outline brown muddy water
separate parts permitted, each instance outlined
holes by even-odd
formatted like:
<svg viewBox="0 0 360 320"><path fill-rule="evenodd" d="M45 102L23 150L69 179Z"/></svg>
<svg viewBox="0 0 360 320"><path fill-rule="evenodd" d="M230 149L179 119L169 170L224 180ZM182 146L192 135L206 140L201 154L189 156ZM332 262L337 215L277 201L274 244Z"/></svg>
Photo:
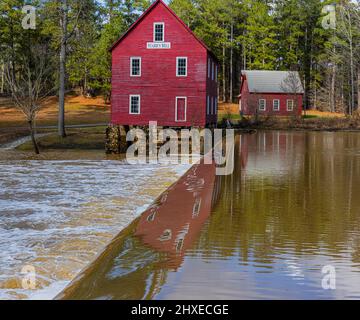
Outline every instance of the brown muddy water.
<svg viewBox="0 0 360 320"><path fill-rule="evenodd" d="M236 164L233 176L216 177L214 166L196 165L175 185L158 199L145 213L122 232L108 247L58 298L65 299L338 299L360 299L360 133L260 132L255 135L237 136L235 152ZM322 272L325 265L335 268L336 290L325 290L322 285L325 276Z"/></svg>

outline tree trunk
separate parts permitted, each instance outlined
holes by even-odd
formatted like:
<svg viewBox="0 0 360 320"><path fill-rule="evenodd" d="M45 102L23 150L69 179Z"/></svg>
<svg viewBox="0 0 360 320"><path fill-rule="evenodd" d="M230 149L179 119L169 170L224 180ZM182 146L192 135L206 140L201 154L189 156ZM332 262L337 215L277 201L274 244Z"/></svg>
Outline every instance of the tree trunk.
<svg viewBox="0 0 360 320"><path fill-rule="evenodd" d="M114 5L113 0L110 0L108 4L109 8L109 23L111 24L113 22L114 14Z"/></svg>
<svg viewBox="0 0 360 320"><path fill-rule="evenodd" d="M4 87L5 77L4 79L5 75L5 69L4 62L2 62L1 69L1 82L0 93L3 94L4 92Z"/></svg>
<svg viewBox="0 0 360 320"><path fill-rule="evenodd" d="M84 83L84 94L83 94L86 98L88 94L88 87L87 89L88 85L87 76L87 71L88 73L86 66L85 68Z"/></svg>
<svg viewBox="0 0 360 320"><path fill-rule="evenodd" d="M344 100L345 99L344 94L344 80L342 80L341 89L341 108L344 109L343 111L344 111L345 114Z"/></svg>
<svg viewBox="0 0 360 320"><path fill-rule="evenodd" d="M350 115L354 115L353 114L355 103L355 97L354 78L354 63L353 48L353 44L351 40L350 45L350 59L351 77L351 82L350 80L351 86L351 102L350 111Z"/></svg>
<svg viewBox="0 0 360 320"><path fill-rule="evenodd" d="M226 65L225 61L226 57L224 56L226 55L225 42L223 45L223 61L222 65L223 77L223 102L226 102Z"/></svg>
<svg viewBox="0 0 360 320"><path fill-rule="evenodd" d="M335 95L336 89L336 65L334 62L332 67L331 82L330 99L330 108L331 112L335 112L336 110L336 105L335 107L336 101Z"/></svg>
<svg viewBox="0 0 360 320"><path fill-rule="evenodd" d="M247 45L243 44L243 64L242 69L245 70L247 69L247 59L246 46Z"/></svg>
<svg viewBox="0 0 360 320"><path fill-rule="evenodd" d="M66 66L66 53L67 31L67 0L62 0L62 13L60 18L61 36L60 52L59 85L59 107L58 130L58 134L62 137L66 137L65 124L65 88Z"/></svg>
<svg viewBox="0 0 360 320"><path fill-rule="evenodd" d="M317 97L318 99L317 94L317 84L315 80L314 82L314 110L317 110Z"/></svg>
<svg viewBox="0 0 360 320"><path fill-rule="evenodd" d="M35 136L34 128L33 126L33 122L34 121L30 120L28 122L31 138L34 149L34 151L36 154L40 154L40 153L37 142Z"/></svg>
<svg viewBox="0 0 360 320"><path fill-rule="evenodd" d="M360 69L358 69L358 70L357 74L358 72L357 85L357 109L359 112L360 108Z"/></svg>
<svg viewBox="0 0 360 320"><path fill-rule="evenodd" d="M231 32L230 39L231 43L230 54L230 85L229 92L230 90L229 97L230 103L234 102L233 101L233 49L234 31L234 25L232 21L231 26Z"/></svg>

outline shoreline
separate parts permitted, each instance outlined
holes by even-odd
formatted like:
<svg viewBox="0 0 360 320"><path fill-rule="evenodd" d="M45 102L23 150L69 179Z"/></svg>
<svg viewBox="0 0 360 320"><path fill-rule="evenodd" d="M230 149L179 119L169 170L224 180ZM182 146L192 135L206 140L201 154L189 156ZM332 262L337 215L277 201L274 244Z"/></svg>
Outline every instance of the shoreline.
<svg viewBox="0 0 360 320"><path fill-rule="evenodd" d="M355 128L347 127L349 128L326 127L321 128L315 127L294 127L290 126L286 127L282 126L254 125L240 127L237 125L233 125L231 129L233 129L238 133L250 133L254 131L290 131L288 132L297 131L320 132L360 132L360 123L359 127ZM30 136L27 132L14 139L4 139L0 144L0 149L5 150L13 150L29 142ZM56 133L50 132L45 132L43 133L38 133L37 138L41 142L41 138L53 135L56 135ZM227 129L220 126L218 128ZM68 150L73 150L72 148L68 148ZM80 127L76 129L81 129ZM11 146L15 145L15 147Z"/></svg>

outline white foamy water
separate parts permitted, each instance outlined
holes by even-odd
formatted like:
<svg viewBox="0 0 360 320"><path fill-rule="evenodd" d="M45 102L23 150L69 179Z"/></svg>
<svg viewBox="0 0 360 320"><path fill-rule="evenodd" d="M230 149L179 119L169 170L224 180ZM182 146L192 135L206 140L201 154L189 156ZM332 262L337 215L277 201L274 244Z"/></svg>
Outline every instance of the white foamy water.
<svg viewBox="0 0 360 320"><path fill-rule="evenodd" d="M0 161L0 299L51 299L65 287L76 275L83 268L96 257L111 240L118 233L130 223L149 206L156 197L179 178L190 166L161 165L131 166L119 161L92 161ZM36 290L23 290L22 281L24 276L21 272L23 267L28 265L35 267L36 273Z"/></svg>

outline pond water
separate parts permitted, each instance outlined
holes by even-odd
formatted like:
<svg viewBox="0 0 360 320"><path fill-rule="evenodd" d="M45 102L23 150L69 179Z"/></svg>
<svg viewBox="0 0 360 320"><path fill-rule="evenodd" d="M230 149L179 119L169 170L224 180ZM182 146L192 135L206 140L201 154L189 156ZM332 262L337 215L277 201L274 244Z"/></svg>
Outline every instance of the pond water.
<svg viewBox="0 0 360 320"><path fill-rule="evenodd" d="M260 132L254 135L241 135L236 138L235 159L236 167L232 176L216 177L213 165L196 165L174 186L159 198L152 207L120 234L108 247L58 298L63 299L288 299L360 299L360 133L271 132ZM322 272L332 271L330 279ZM328 284L332 284L334 290L328 290Z"/></svg>
<svg viewBox="0 0 360 320"><path fill-rule="evenodd" d="M52 299L112 240L115 235L128 225L146 209L158 195L173 183L187 170L190 166L131 166L120 160L105 160L103 153L89 152L67 154L68 160L59 160L67 155L56 152L45 153L37 157L27 154L21 155L25 160L16 160L20 153L6 152L0 159L0 299ZM31 270L27 266L36 269L36 290L28 290L22 285L27 276L21 271ZM74 160L83 157L87 160Z"/></svg>

